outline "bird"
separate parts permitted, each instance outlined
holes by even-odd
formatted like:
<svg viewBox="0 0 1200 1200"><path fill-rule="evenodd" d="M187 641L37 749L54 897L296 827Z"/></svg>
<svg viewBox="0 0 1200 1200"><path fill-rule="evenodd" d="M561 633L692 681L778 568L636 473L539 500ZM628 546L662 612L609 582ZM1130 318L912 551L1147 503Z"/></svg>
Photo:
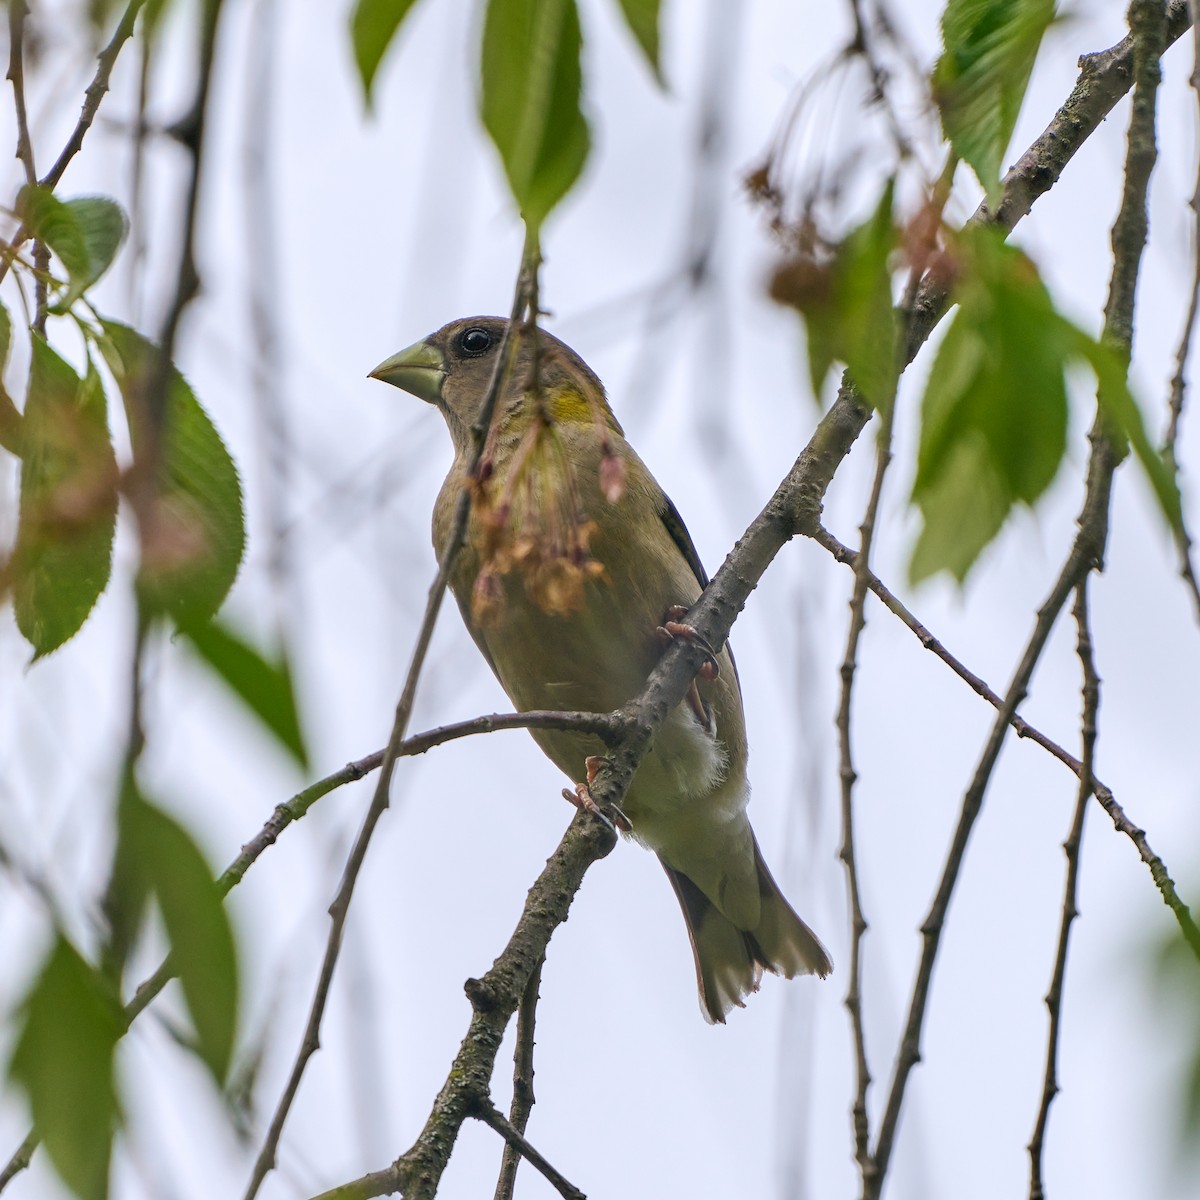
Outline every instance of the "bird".
<svg viewBox="0 0 1200 1200"><path fill-rule="evenodd" d="M464 489L471 496L466 536L452 564L448 582L471 636L517 710L613 712L637 695L671 637L701 638L680 619L709 580L679 512L627 440L596 374L572 348L531 322L479 316L455 320L384 361L369 374L438 407L450 431L455 457L433 507L433 542L441 561ZM748 818L747 742L739 677L728 644L712 654L684 700L669 716L632 779L617 816L622 830L658 856L683 911L694 960L701 1010L708 1023L721 1023L758 988L765 970L786 977L829 974L833 963L820 940L787 902L766 865ZM539 747L573 781L584 766L591 781L603 748L598 736L547 729L530 730ZM490 428L474 471L476 425L496 371L503 363ZM510 357L500 358L509 332L516 341ZM576 793L587 803L586 783Z"/></svg>

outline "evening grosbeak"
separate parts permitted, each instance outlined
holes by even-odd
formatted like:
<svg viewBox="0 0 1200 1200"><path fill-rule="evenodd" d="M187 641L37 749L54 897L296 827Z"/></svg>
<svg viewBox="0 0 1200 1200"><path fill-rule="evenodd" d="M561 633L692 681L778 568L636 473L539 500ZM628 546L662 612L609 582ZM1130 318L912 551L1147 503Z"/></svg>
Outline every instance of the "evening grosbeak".
<svg viewBox="0 0 1200 1200"><path fill-rule="evenodd" d="M696 600L708 580L689 535L674 506L624 437L597 377L573 350L543 331L517 325L515 354L501 388L480 465L470 478L474 424L488 391L509 322L494 316L457 320L380 364L371 374L439 407L451 433L456 456L433 509L435 552L444 555L462 490L472 493L466 540L453 564L449 582L470 633L516 708L611 712L637 695L662 652L664 636L694 634L675 618ZM703 1014L716 1023L759 986L764 968L782 975L828 974L832 965L824 946L784 899L762 857L748 818L747 746L738 676L727 646L713 660L665 723L632 780L620 813L622 827L658 856L679 899L692 943ZM588 757L603 752L596 736L538 729L530 732L544 752L573 780Z"/></svg>

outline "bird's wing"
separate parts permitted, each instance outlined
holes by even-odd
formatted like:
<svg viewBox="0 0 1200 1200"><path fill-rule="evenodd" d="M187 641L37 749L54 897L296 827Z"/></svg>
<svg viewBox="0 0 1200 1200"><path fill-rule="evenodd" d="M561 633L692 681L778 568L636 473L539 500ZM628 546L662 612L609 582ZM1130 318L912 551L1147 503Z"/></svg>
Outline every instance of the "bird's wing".
<svg viewBox="0 0 1200 1200"><path fill-rule="evenodd" d="M665 528L681 552L702 589L708 586L709 579L684 521L670 498L664 492L662 496L664 507L660 515ZM725 648L729 655L733 670L734 677L740 691L740 680L731 646L727 642Z"/></svg>
<svg viewBox="0 0 1200 1200"><path fill-rule="evenodd" d="M680 550L701 587L706 587L709 580L690 535L678 511L669 497L664 492L662 498L665 506L660 515L664 525L672 539Z"/></svg>

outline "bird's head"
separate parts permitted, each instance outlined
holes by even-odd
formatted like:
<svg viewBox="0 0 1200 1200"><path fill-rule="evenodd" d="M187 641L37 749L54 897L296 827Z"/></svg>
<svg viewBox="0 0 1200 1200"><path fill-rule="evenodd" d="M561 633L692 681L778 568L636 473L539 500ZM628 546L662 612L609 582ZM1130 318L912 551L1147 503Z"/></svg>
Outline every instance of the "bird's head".
<svg viewBox="0 0 1200 1200"><path fill-rule="evenodd" d="M500 350L510 321L499 317L480 316L455 320L380 364L369 376L398 387L440 408L446 420L458 452L465 455L472 443L471 432L500 360ZM514 333L518 340L507 379L501 383L493 424L502 436L519 437L534 420L539 410L549 423L600 422L619 434L621 430L609 407L600 380L574 351L550 334L518 325Z"/></svg>

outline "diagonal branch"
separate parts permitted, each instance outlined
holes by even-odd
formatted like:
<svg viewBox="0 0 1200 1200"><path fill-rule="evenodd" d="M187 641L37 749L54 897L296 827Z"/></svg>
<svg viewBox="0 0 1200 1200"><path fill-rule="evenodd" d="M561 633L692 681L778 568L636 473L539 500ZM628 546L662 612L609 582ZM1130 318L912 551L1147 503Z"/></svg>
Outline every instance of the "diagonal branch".
<svg viewBox="0 0 1200 1200"><path fill-rule="evenodd" d="M1184 938L1196 956L1200 959L1200 931L1189 909L1179 896L1166 865L1150 846L1143 830L1131 821L1109 787L1097 778L1092 778L1093 794L1110 817L1116 830L1131 840L1179 925ZM887 608L905 624L925 648L941 660L977 694L996 709L1003 707L1003 700L987 683L958 660L878 577L867 568L868 586ZM1083 770L1081 761L1015 711L1008 722L1018 737L1029 740L1040 746L1080 778ZM813 540L830 552L836 561L857 569L858 554L820 526L813 535Z"/></svg>

